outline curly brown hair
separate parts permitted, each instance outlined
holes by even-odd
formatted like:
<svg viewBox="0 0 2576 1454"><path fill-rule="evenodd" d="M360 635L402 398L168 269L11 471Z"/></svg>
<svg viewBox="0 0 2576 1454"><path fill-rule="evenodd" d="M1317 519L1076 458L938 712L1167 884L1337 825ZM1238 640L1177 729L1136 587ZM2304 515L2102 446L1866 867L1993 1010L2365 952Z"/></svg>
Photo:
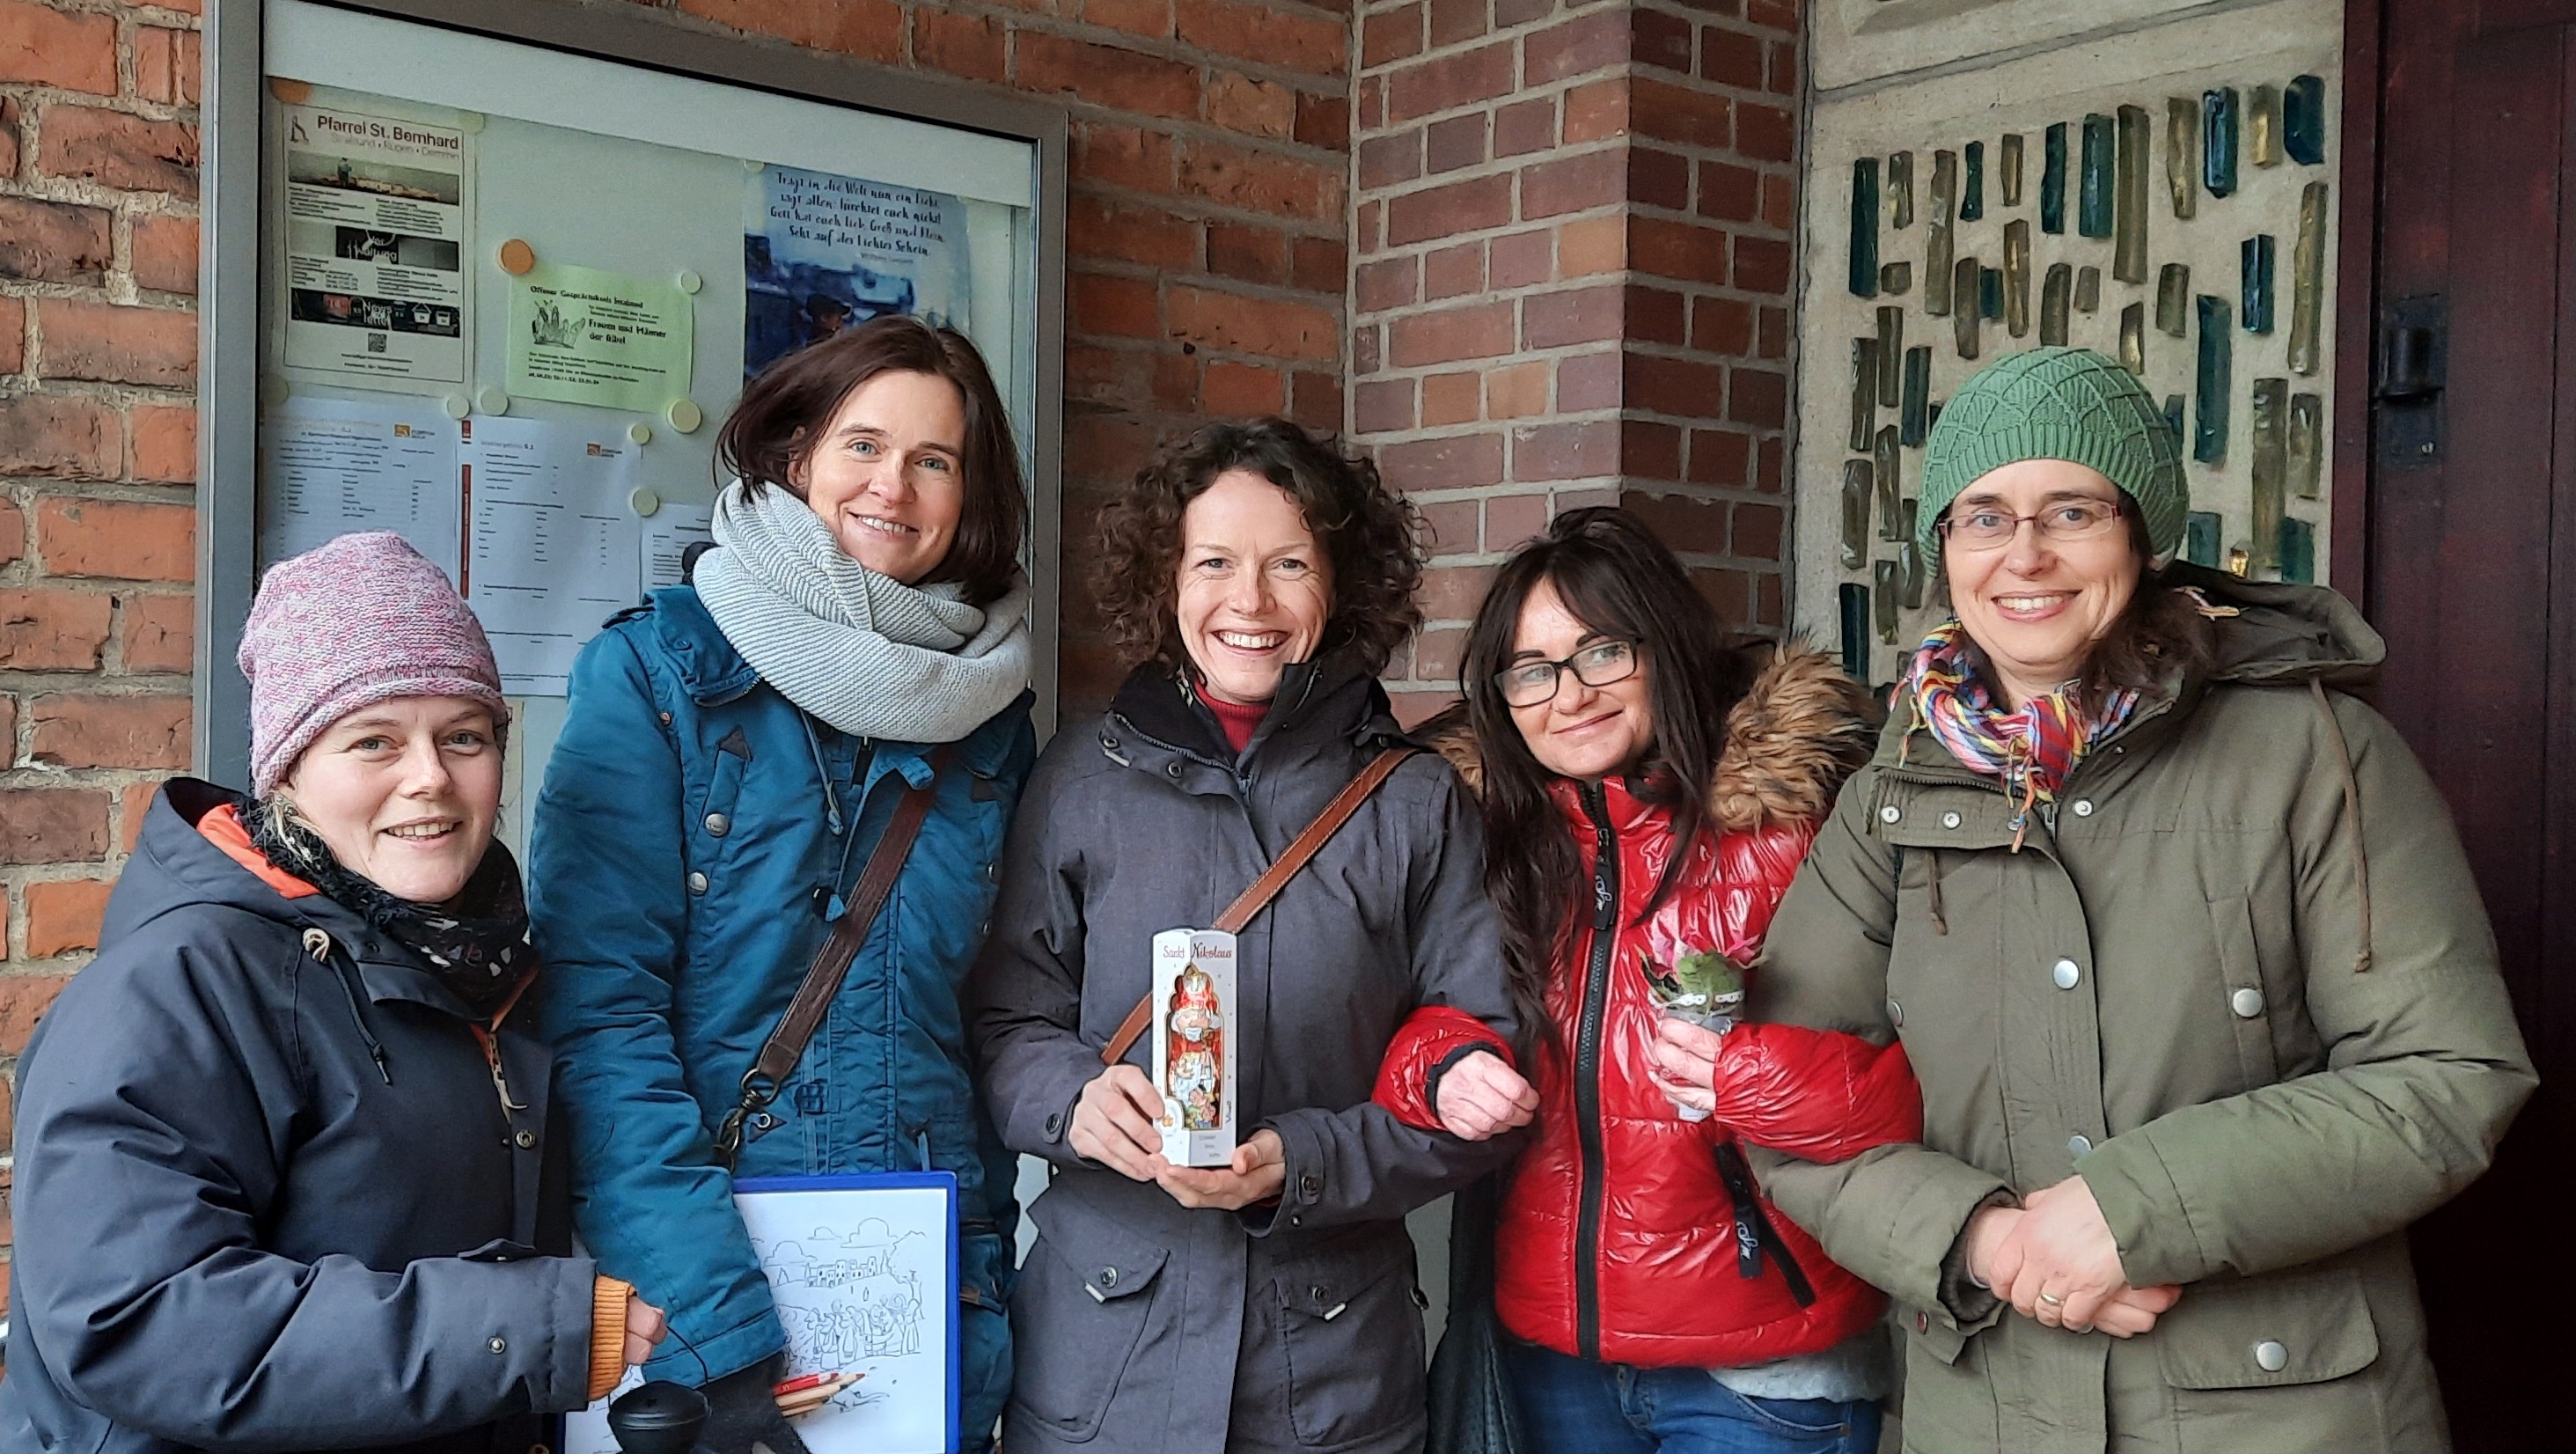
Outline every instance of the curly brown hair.
<svg viewBox="0 0 2576 1454"><path fill-rule="evenodd" d="M1319 656L1347 648L1374 675L1421 619L1415 597L1423 566L1419 511L1384 486L1374 466L1328 436L1275 416L1248 422L1209 424L1144 468L1100 513L1098 556L1091 571L1094 595L1112 638L1130 665L1153 662L1178 670L1189 664L1176 617L1182 520L1189 504L1228 471L1249 469L1293 497L1330 559L1334 602L1316 651Z"/></svg>

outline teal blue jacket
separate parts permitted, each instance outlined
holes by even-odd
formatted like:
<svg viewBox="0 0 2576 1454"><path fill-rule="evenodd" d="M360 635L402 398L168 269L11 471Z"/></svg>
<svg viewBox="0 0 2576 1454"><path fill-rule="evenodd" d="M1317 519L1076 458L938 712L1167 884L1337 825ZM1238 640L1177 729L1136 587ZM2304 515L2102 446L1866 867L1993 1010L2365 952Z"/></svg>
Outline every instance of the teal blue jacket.
<svg viewBox="0 0 2576 1454"><path fill-rule="evenodd" d="M767 684L727 641L689 586L654 591L647 605L618 617L581 654L571 678L569 714L537 803L529 866L543 1026L559 1057L559 1094L571 1119L577 1228L602 1269L668 1312L674 1329L647 1372L694 1384L750 1365L785 1345L784 1331L712 1150L712 1132L736 1102L740 1078L787 1005L906 786L929 781L932 746L856 739L806 715ZM770 1110L777 1123L747 1136L737 1170L742 1177L937 1168L960 1180L964 1428L990 1428L1011 1382L1005 1301L1011 1280L1015 1166L974 1095L958 997L994 899L993 863L1036 752L1026 695L960 741L904 870L816 1036Z"/></svg>

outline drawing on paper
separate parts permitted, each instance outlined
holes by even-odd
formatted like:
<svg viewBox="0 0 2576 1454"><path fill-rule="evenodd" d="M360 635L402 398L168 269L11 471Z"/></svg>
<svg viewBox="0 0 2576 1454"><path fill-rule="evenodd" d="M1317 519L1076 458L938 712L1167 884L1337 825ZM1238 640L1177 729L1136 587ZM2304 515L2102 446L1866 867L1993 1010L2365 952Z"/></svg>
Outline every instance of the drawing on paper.
<svg viewBox="0 0 2576 1454"><path fill-rule="evenodd" d="M881 1360L902 1359L939 1351L938 1332L929 1322L941 1251L922 1230L897 1231L882 1219L869 1218L843 1233L825 1225L799 1238L766 1243L755 1237L752 1247L767 1270L780 1317L788 1336L790 1374L856 1370ZM875 1388L865 1379L832 1400L840 1408L858 1408L890 1397L881 1379Z"/></svg>

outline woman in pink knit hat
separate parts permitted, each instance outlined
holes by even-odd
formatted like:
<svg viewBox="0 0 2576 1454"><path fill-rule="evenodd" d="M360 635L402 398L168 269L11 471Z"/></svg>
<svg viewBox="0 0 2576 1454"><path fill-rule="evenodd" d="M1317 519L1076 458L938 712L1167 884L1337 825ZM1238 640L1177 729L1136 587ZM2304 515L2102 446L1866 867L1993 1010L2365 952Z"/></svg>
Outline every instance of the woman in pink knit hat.
<svg viewBox="0 0 2576 1454"><path fill-rule="evenodd" d="M515 1009L537 970L515 862L494 839L508 713L486 635L440 571L393 534L348 535L270 570L248 617L238 662L252 684L253 794L177 778L156 799L109 905L98 958L66 988L19 1063L9 1377L0 1386L0 1454L63 1448L144 1454L192 1448L375 1449L514 1454L556 1443L550 1417L600 1395L661 1336L661 1314L569 1252L567 1183L549 1115L550 1055Z"/></svg>

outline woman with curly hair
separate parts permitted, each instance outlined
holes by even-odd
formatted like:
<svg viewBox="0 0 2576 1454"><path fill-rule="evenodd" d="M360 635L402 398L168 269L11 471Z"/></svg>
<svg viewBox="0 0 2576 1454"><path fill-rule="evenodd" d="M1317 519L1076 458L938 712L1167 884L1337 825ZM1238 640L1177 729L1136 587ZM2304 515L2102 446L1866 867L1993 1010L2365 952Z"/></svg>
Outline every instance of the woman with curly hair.
<svg viewBox="0 0 2576 1454"><path fill-rule="evenodd" d="M1175 1167L1162 1154L1145 1041L1105 1068L1103 1050L1150 984L1149 943L1161 930L1210 924L1400 733L1375 676L1418 618L1415 516L1364 463L1284 420L1210 426L1140 476L1103 514L1098 596L1135 669L1105 717L1056 735L1034 771L1004 854L999 898L969 996L985 1101L1007 1145L1053 1163L1051 1186L1029 1209L1040 1233L1011 1304L1018 1368L1003 1441L1015 1454L1080 1445L1101 1451L1335 1449L1357 1454L1418 1448L1424 1435L1423 1333L1405 1213L1490 1171L1517 1148L1510 1136L1476 1144L1405 1124L1369 1097L1395 1029L1420 1005L1450 1006L1508 1039L1516 1032L1497 918L1481 888L1481 824L1453 770L1429 753L1406 759L1238 938L1236 1003L1223 1030L1236 1067L1241 1144L1226 1168Z"/></svg>

